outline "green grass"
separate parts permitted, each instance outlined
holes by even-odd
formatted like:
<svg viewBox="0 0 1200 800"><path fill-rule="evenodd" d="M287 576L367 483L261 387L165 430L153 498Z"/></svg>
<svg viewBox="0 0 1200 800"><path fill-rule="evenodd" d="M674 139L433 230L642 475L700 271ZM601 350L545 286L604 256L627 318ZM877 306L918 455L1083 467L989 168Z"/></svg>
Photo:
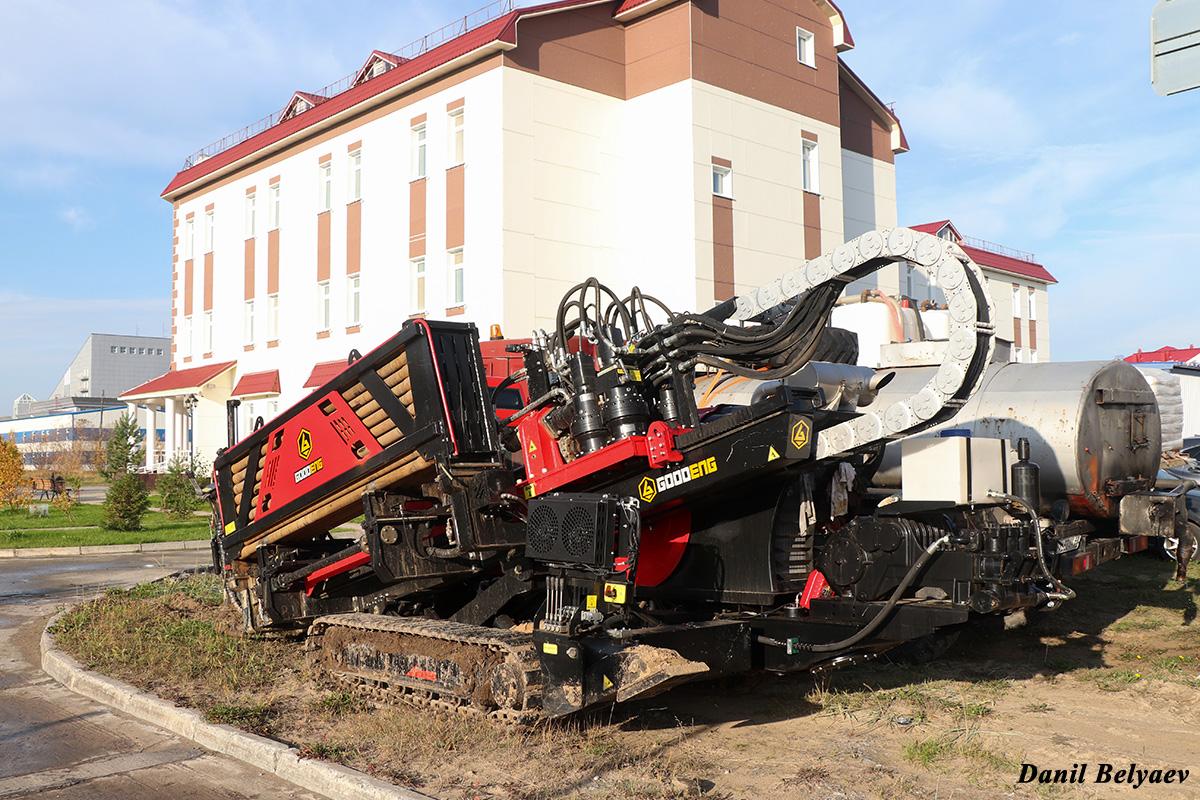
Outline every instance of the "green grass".
<svg viewBox="0 0 1200 800"><path fill-rule="evenodd" d="M161 512L148 512L143 518L142 531L124 532L103 530L104 510L101 505L85 504L72 508L69 518L63 511L51 506L46 517L32 516L26 508L0 511L0 548L17 548L106 545L207 539L210 535L208 517L198 517L180 522Z"/></svg>

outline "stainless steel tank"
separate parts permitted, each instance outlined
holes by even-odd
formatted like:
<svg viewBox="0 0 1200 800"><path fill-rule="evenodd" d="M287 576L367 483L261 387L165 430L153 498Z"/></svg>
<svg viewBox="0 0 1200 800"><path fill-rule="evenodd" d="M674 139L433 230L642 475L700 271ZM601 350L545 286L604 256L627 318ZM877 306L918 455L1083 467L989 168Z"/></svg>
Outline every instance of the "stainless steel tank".
<svg viewBox="0 0 1200 800"><path fill-rule="evenodd" d="M989 366L979 390L951 421L917 436L936 436L947 428L969 429L972 436L1008 439L1014 446L1020 437L1030 440L1032 460L1041 467L1043 514L1056 499L1067 498L1075 516L1116 518L1119 504L1119 481L1132 478L1155 478L1159 466L1161 437L1157 404L1148 383L1132 365L1122 361L1021 364L1016 362ZM895 369L896 377L881 390L869 410L881 409L919 389L931 379L936 366ZM900 488L899 445L892 443L874 482L877 486Z"/></svg>

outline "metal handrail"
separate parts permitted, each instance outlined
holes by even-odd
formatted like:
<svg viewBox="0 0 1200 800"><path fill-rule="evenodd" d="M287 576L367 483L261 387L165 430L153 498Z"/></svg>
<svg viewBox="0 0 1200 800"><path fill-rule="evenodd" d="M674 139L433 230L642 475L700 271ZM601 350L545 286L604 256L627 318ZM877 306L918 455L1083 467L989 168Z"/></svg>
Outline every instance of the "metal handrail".
<svg viewBox="0 0 1200 800"><path fill-rule="evenodd" d="M514 11L516 0L495 0L489 4L388 54L402 62L411 60L443 44ZM279 124L291 101L287 106L195 152L185 160L184 169L188 169L245 141ZM359 70L336 81L311 94L330 99L347 91L358 84Z"/></svg>
<svg viewBox="0 0 1200 800"><path fill-rule="evenodd" d="M1035 254L1010 248L977 238L963 236L962 243L975 248L1017 259L1032 263L1037 263Z"/></svg>

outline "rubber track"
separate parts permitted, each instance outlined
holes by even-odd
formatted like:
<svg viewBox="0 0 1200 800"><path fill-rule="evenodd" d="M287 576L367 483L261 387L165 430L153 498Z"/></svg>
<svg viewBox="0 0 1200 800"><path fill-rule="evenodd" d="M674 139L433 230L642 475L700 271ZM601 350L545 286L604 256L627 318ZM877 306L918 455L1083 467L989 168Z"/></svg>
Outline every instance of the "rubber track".
<svg viewBox="0 0 1200 800"><path fill-rule="evenodd" d="M450 621L351 613L320 617L311 624L306 643L310 665L318 674L359 694L381 702L409 704L424 709L432 709L515 724L529 724L544 717L540 708L540 666L529 634L468 625ZM471 698L395 684L383 679L333 671L323 664L317 654L321 649L325 631L332 627L337 627L410 636L421 636L440 641L456 643L473 650L482 648L504 654L506 660L525 666L526 697L523 709L480 708Z"/></svg>

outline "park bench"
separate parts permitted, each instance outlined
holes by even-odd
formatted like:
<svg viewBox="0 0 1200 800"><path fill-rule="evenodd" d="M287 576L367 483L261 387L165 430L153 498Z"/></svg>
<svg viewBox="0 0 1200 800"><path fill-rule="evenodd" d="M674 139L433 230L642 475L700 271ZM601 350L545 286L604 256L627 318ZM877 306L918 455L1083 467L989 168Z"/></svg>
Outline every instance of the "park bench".
<svg viewBox="0 0 1200 800"><path fill-rule="evenodd" d="M66 486L65 481L62 476L56 476L53 475L49 478L33 478L31 481L33 492L38 493L41 500L52 499L60 495L69 494L69 490Z"/></svg>

